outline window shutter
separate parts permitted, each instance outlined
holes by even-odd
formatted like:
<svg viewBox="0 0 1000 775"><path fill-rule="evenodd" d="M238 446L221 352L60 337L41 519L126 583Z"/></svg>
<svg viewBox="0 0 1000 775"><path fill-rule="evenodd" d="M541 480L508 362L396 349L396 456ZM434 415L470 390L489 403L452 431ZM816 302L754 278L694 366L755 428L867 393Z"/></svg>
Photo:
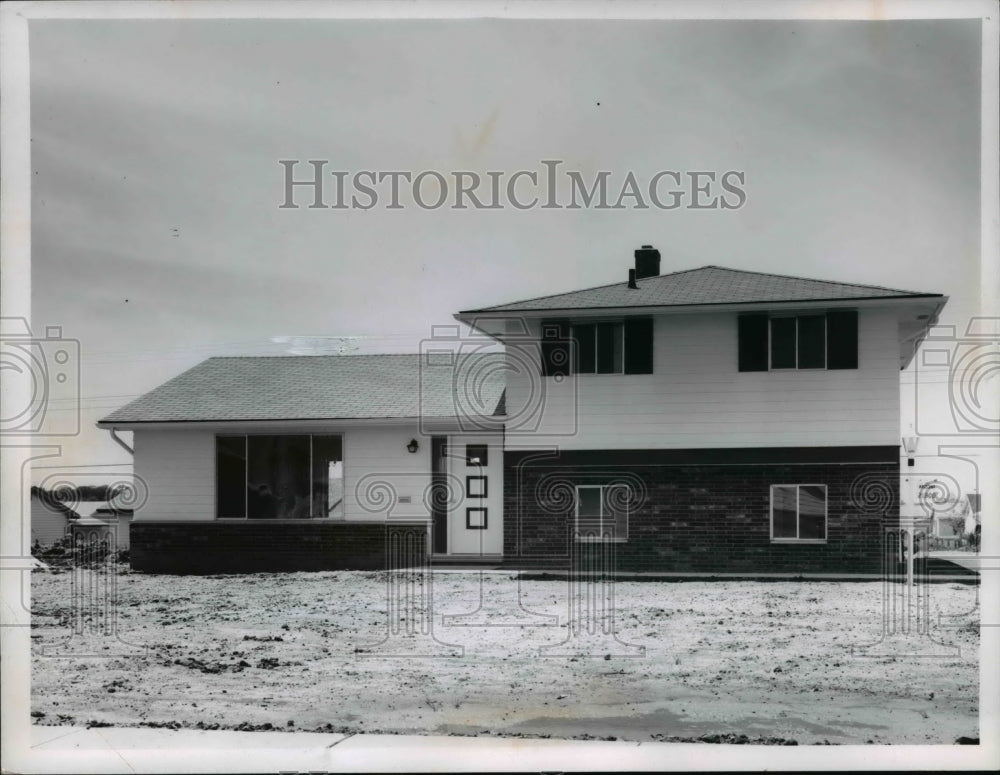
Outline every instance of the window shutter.
<svg viewBox="0 0 1000 775"><path fill-rule="evenodd" d="M768 315L741 315L738 319L738 370L743 372L768 370Z"/></svg>
<svg viewBox="0 0 1000 775"><path fill-rule="evenodd" d="M827 369L858 369L858 327L857 312L852 309L842 311L832 311L827 314Z"/></svg>
<svg viewBox="0 0 1000 775"><path fill-rule="evenodd" d="M547 377L566 376L571 375L569 327L564 321L552 320L544 320L541 326L541 340L542 374Z"/></svg>
<svg viewBox="0 0 1000 775"><path fill-rule="evenodd" d="M576 349L576 360L575 373L582 374L592 374L596 372L596 336L594 324L580 324L572 326L572 334L574 345Z"/></svg>
<svg viewBox="0 0 1000 775"><path fill-rule="evenodd" d="M624 333L625 343L624 374L653 374L653 318L627 318L624 323L625 328Z"/></svg>

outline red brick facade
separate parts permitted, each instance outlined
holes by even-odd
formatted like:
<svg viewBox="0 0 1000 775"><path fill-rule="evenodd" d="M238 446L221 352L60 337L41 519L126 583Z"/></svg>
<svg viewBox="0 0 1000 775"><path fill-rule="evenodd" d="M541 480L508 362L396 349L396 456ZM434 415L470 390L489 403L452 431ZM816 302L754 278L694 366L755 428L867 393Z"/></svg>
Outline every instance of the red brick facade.
<svg viewBox="0 0 1000 775"><path fill-rule="evenodd" d="M139 521L132 522L130 561L133 570L157 573L234 573L280 571L351 570L377 570L400 564L411 565L413 558L421 559L426 556L427 525L421 522L393 523L340 522L327 520Z"/></svg>
<svg viewBox="0 0 1000 775"><path fill-rule="evenodd" d="M618 571L722 573L881 573L884 529L898 522L899 457L895 447L793 448L778 449L585 451L548 455L513 451L505 454L504 535L505 563L537 567L567 568L575 514L575 485L620 483L631 488L627 540L614 544ZM771 540L771 488L772 484L824 484L827 492L827 538L825 543L776 543Z"/></svg>

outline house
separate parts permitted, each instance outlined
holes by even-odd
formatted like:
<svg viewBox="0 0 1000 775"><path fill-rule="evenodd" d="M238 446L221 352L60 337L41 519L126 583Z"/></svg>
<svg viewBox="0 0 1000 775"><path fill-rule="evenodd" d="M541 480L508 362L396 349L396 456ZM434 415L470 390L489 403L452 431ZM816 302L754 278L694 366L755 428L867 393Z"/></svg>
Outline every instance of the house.
<svg viewBox="0 0 1000 775"><path fill-rule="evenodd" d="M134 431L135 473L146 481L150 496L132 525L132 562L137 569L213 571L248 568L383 567L388 561L386 535L396 532L412 554L498 561L515 566L567 567L576 546L600 544L623 570L689 573L879 573L884 529L898 523L900 466L899 371L910 362L917 342L947 301L946 296L708 266L660 275L660 252L644 245L623 282L457 313L474 334L463 339L456 328L438 328L414 355L210 359L100 421L101 427Z"/></svg>
<svg viewBox="0 0 1000 775"><path fill-rule="evenodd" d="M130 562L136 570L199 572L385 567L387 539L395 535L406 554L500 559L502 548L502 442L503 352L469 354L446 349L449 339L426 354L210 358L101 420L100 427L133 431L134 473L149 494L132 521ZM455 377L473 374L474 390L456 397Z"/></svg>
<svg viewBox="0 0 1000 775"><path fill-rule="evenodd" d="M45 547L53 544L69 535L69 528L79 518L79 514L58 499L50 492L37 486L32 486L30 492L31 543Z"/></svg>

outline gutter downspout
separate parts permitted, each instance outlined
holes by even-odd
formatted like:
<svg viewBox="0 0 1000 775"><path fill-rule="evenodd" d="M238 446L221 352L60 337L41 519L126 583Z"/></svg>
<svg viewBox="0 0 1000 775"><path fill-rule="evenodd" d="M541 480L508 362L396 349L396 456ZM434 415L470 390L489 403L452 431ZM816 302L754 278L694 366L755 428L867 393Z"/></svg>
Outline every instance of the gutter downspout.
<svg viewBox="0 0 1000 775"><path fill-rule="evenodd" d="M121 447L134 457L134 449L121 439L116 433L117 429L113 427L109 429L110 435L113 441L114 441Z"/></svg>

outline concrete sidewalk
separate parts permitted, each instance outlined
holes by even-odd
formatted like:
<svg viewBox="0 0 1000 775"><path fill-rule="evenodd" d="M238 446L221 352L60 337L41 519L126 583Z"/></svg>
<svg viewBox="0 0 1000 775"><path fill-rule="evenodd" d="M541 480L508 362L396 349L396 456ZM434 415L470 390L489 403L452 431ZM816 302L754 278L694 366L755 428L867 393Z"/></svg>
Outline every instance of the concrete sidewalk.
<svg viewBox="0 0 1000 775"><path fill-rule="evenodd" d="M692 755L700 748L703 761L705 747L724 754L726 746L540 739L291 732L260 732L181 730L154 728L31 726L29 748L17 757L4 756L6 772L168 773L175 772L324 772L543 771L611 769L660 770L675 767L678 761L678 747Z"/></svg>
<svg viewBox="0 0 1000 775"><path fill-rule="evenodd" d="M424 772L688 770L838 769L891 767L907 746L776 746L675 743L401 735L175 730L151 728L31 726L25 746L16 745L4 751L4 772L24 773L310 772ZM982 763L984 751L975 746L919 746L921 764L925 767L948 766L966 768Z"/></svg>

